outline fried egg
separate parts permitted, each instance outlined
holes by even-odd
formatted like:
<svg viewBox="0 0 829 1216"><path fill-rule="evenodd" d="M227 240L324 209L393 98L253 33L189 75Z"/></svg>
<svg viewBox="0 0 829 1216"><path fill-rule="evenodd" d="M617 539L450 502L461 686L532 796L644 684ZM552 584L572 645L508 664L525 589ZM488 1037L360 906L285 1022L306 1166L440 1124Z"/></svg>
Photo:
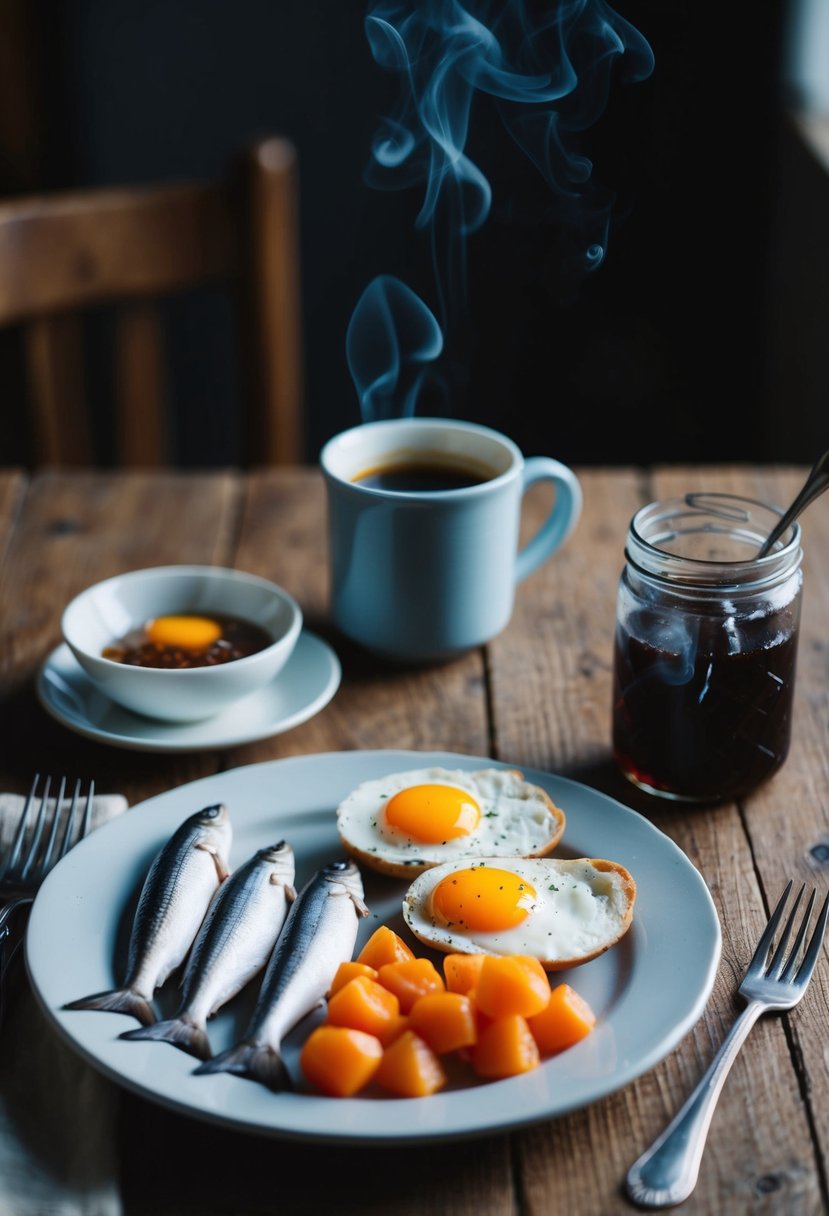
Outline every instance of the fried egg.
<svg viewBox="0 0 829 1216"><path fill-rule="evenodd" d="M541 856L550 852L560 840L565 826L565 816L543 789L525 781L520 771L494 768L468 771L436 767L387 775L361 784L337 807L337 828L344 848L367 866L393 876L409 877L441 863L461 858Z"/></svg>
<svg viewBox="0 0 829 1216"><path fill-rule="evenodd" d="M556 971L589 961L616 944L631 925L636 890L635 881L622 865L603 859L516 858L489 857L472 861L456 860L435 867L415 878L403 900L403 913L406 924L419 940L444 953L526 954L538 959L547 971Z"/></svg>

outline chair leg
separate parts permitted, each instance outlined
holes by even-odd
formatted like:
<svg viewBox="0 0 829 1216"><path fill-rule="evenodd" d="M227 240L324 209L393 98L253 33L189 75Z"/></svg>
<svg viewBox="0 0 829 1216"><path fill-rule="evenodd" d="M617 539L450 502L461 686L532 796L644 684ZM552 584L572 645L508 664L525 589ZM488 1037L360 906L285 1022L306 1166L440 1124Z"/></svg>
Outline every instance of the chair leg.
<svg viewBox="0 0 829 1216"><path fill-rule="evenodd" d="M115 344L116 446L119 463L126 467L157 467L169 464L171 455L169 436L164 424L163 396L164 390L163 357L163 336L157 311L150 303L138 302L120 309L116 324Z"/></svg>
<svg viewBox="0 0 829 1216"><path fill-rule="evenodd" d="M73 315L37 318L27 324L24 337L28 387L31 403L34 457L37 464L53 464L77 466L91 466L94 460L84 383L83 337L80 317Z"/></svg>

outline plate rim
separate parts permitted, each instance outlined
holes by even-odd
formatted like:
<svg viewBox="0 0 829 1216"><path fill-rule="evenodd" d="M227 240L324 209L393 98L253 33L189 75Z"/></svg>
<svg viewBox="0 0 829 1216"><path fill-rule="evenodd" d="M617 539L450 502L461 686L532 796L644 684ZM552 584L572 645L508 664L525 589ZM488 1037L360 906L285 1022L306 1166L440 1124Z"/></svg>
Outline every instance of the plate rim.
<svg viewBox="0 0 829 1216"><path fill-rule="evenodd" d="M26 930L25 957L32 989L49 1022L71 1048L107 1078L139 1096L176 1113L233 1131L287 1140L345 1145L390 1144L401 1145L470 1140L536 1125L591 1106L627 1086L667 1057L699 1020L707 1004L716 979L722 952L722 931L714 901L701 873L683 850L649 819L605 793L574 779L519 765L529 781L538 776L591 795L629 816L651 833L687 870L688 877L698 885L698 893L710 916L713 937L704 979L687 1010L651 1049L600 1079L591 1096L557 1104L552 1108L491 1118L456 1128L410 1127L405 1131L373 1128L370 1132L351 1131L347 1127L310 1130L270 1124L242 1115L227 1115L160 1093L113 1068L75 1038L41 992L31 964L31 935ZM468 753L424 751L408 749L356 749L331 752L307 753L244 765L206 776L151 796L129 808L130 812L163 804L172 793L177 795L220 778L225 781L241 773L346 759L350 763L389 758L397 767L411 760L422 766L455 763L515 768L514 764ZM357 1099L338 1099L302 1094L303 1100L335 1104L334 1110ZM383 1110L396 1106L414 1111L410 1099L383 1098ZM125 818L120 815L97 830L113 831ZM37 924L37 899L29 922ZM514 1084L526 1079L519 1076L498 1084ZM58 864L65 868L75 849ZM57 866L44 885L52 883ZM93 836L79 847L89 847ZM449 1091L437 1099L452 1097Z"/></svg>
<svg viewBox="0 0 829 1216"><path fill-rule="evenodd" d="M63 713L52 698L47 688L46 672L65 651L87 685L91 685L89 678L74 658L67 644L63 642L54 647L40 664L35 685L37 698L42 708L63 727L87 739L125 750L149 753L184 754L219 748L242 746L285 733L309 720L329 704L339 689L342 679L342 667L338 656L332 646L316 633L303 627L298 638L295 654L302 642L318 645L321 652L329 661L330 671L325 684L317 695L293 713L266 726L201 742L193 741L187 742L165 739L165 730L170 728L162 720L158 720L158 735L149 739L107 731ZM273 682L278 681L282 673L277 673Z"/></svg>

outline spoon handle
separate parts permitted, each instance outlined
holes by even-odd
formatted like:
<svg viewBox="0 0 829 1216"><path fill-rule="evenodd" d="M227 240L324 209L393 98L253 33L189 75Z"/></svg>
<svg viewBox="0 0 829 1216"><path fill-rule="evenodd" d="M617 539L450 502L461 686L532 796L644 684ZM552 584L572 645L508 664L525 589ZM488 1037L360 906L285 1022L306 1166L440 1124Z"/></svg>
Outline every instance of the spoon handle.
<svg viewBox="0 0 829 1216"><path fill-rule="evenodd" d="M815 463L798 495L773 529L758 552L757 557L761 558L767 555L775 543L785 532L806 507L829 487L829 449Z"/></svg>

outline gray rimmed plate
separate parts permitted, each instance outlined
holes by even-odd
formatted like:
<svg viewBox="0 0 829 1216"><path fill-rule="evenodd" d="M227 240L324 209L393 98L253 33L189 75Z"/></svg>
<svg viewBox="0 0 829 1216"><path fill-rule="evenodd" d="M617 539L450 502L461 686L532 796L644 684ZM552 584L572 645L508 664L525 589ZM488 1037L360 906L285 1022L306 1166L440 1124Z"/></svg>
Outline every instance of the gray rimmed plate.
<svg viewBox="0 0 829 1216"><path fill-rule="evenodd" d="M63 1010L65 1002L115 985L115 961L123 949L136 896L150 860L184 817L203 806L223 800L230 808L234 829L232 864L239 864L257 848L283 837L296 849L298 886L340 852L333 808L358 783L387 773L435 765L459 768L489 767L494 761L466 755L385 750L309 755L234 769L177 788L142 803L81 842L49 875L32 909L27 939L27 961L34 989L48 1017L73 1048L105 1075L151 1100L188 1115L239 1130L285 1137L346 1142L400 1142L473 1137L543 1121L595 1102L653 1067L679 1043L701 1015L713 986L721 948L720 928L712 899L699 872L676 845L645 818L589 787L551 774L524 769L527 779L542 786L567 814L566 832L557 856L604 856L626 865L638 883L632 929L612 951L564 975L599 1015L597 1027L587 1039L522 1076L496 1082L462 1081L431 1097L417 1100L379 1096L332 1099L305 1092L275 1094L253 1082L226 1074L194 1076L194 1058L165 1043L121 1041L118 1034L136 1023L122 1014ZM365 872L366 897L373 914L362 923L357 947L382 922L405 934L400 907L407 883ZM215 1052L227 1046L243 1031L256 992L248 989L208 1024ZM311 1019L286 1041L286 1062L296 1076L298 1053ZM161 1012L171 1009L176 994L161 993Z"/></svg>

